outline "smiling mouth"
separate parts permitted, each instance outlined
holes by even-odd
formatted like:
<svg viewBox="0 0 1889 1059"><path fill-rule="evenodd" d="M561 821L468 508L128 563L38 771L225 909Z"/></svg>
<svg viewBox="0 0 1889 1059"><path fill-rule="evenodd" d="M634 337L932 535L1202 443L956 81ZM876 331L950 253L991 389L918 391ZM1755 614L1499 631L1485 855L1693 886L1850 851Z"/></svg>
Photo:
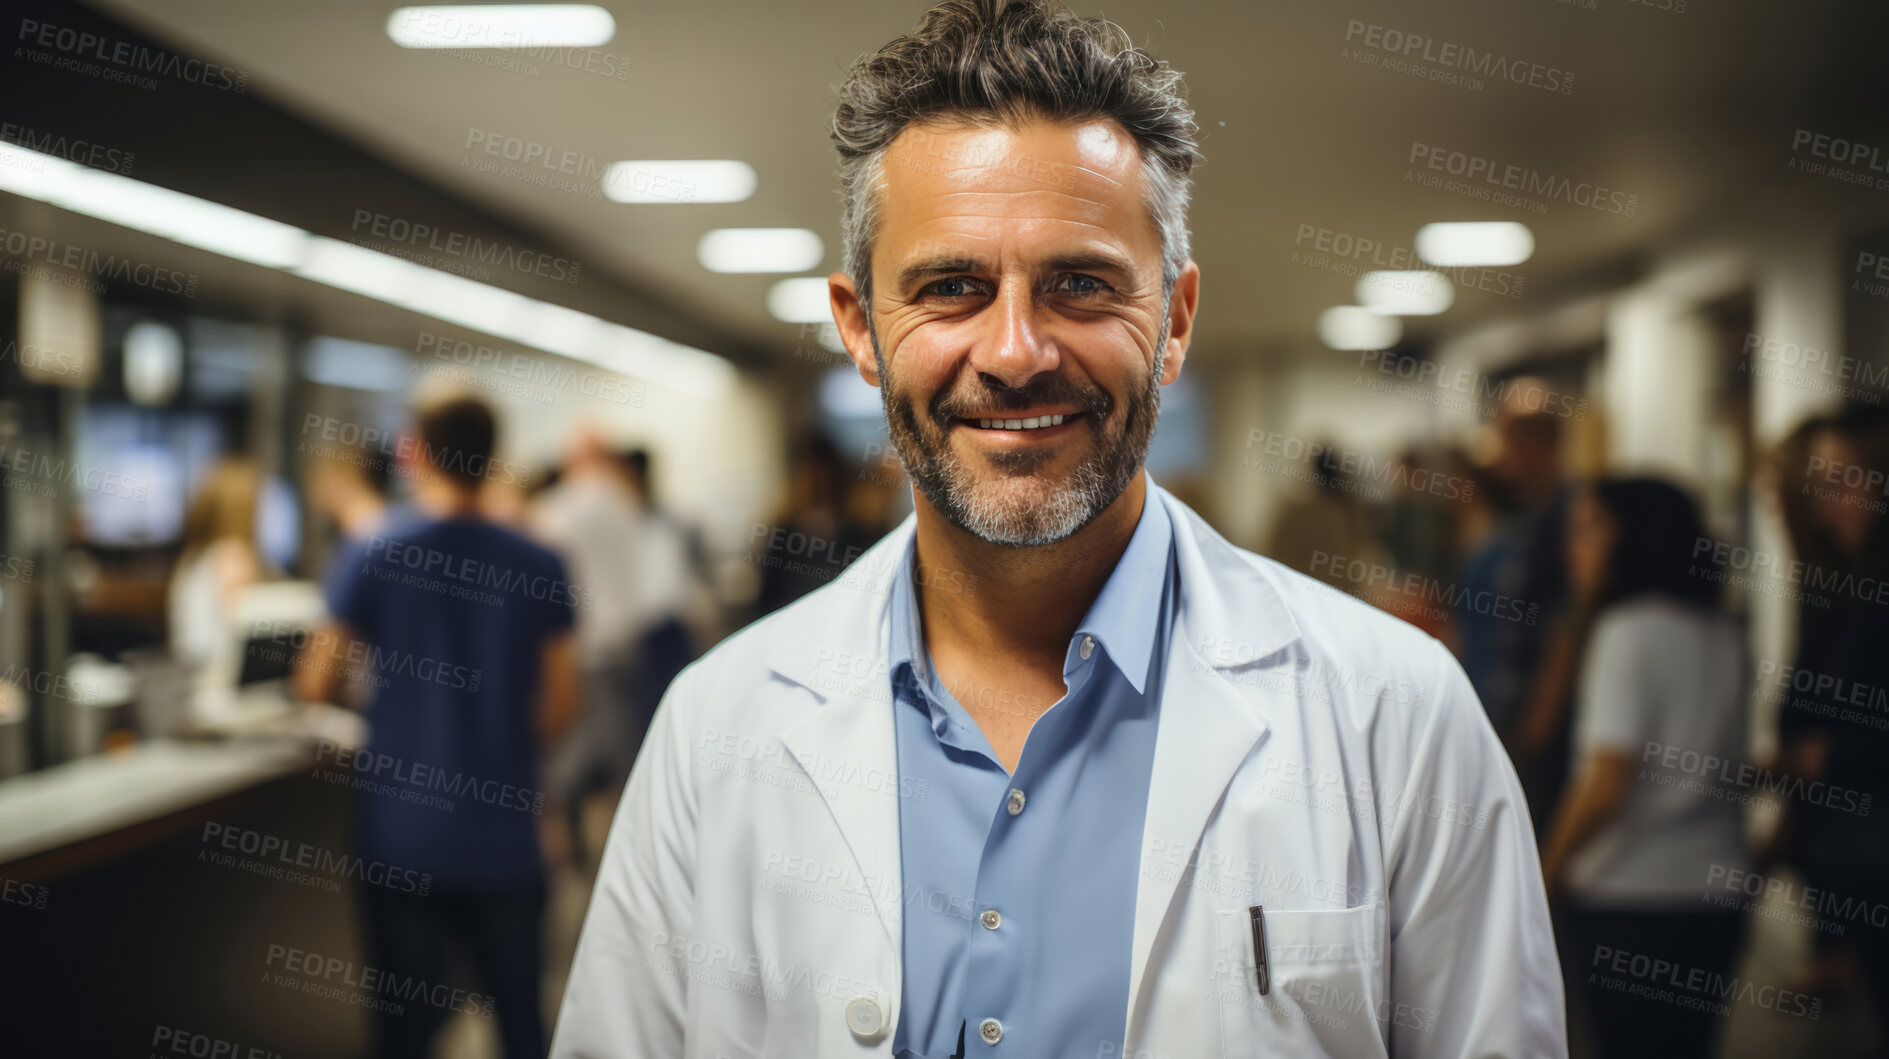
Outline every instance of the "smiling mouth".
<svg viewBox="0 0 1889 1059"><path fill-rule="evenodd" d="M963 418L958 421L963 425L982 430L1019 430L1026 431L1054 427L1079 418L1082 413L1068 413L1032 417L1014 418Z"/></svg>

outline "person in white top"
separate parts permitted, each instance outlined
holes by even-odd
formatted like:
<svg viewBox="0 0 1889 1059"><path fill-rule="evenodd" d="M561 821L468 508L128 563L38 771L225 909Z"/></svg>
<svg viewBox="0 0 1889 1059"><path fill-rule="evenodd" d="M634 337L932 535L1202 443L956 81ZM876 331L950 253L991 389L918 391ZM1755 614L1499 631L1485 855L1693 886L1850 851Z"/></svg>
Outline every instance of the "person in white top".
<svg viewBox="0 0 1889 1059"><path fill-rule="evenodd" d="M1748 671L1742 631L1717 605L1719 583L1699 574L1689 556L1706 534L1693 500L1667 482L1642 478L1603 480L1579 495L1571 514L1567 562L1578 605L1594 614L1577 693L1572 784L1562 800L1544 850L1543 868L1551 896L1564 896L1569 941L1562 949L1584 985L1600 1055L1615 1056L1708 1056L1742 936L1743 912L1710 900L1749 867L1741 806L1710 762L1728 763L1734 777L1745 758L1745 701Z"/></svg>

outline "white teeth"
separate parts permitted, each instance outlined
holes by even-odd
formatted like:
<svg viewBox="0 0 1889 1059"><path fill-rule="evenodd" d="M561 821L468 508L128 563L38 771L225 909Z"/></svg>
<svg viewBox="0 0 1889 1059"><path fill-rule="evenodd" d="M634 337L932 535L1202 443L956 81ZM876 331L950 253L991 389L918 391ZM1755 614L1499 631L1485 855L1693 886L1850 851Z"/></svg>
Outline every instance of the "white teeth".
<svg viewBox="0 0 1889 1059"><path fill-rule="evenodd" d="M1055 415L1018 419L977 419L976 424L983 429L996 429L1025 430L1060 425L1065 421L1066 415Z"/></svg>

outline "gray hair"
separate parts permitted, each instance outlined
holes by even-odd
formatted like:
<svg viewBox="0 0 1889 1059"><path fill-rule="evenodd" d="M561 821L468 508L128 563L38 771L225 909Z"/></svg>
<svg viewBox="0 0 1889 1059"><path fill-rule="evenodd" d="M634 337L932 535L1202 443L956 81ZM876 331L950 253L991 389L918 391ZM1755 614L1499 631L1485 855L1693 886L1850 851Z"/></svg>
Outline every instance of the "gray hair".
<svg viewBox="0 0 1889 1059"><path fill-rule="evenodd" d="M888 147L909 125L931 121L1015 123L1030 118L1069 122L1111 118L1134 138L1141 154L1145 205L1161 237L1164 303L1190 256L1186 219L1193 167L1200 159L1194 114L1186 100L1182 74L1132 44L1123 28L1105 20L1078 17L1051 0L943 0L925 13L912 32L857 60L840 90L831 133L841 157L843 269L855 282L863 306L871 307L871 252L878 228L877 201Z"/></svg>

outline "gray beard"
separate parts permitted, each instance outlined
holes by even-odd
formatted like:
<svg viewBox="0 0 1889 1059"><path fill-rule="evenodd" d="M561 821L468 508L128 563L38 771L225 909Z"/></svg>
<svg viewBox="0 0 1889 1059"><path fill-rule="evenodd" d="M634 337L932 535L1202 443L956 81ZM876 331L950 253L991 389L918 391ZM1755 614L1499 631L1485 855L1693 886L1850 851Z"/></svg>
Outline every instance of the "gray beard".
<svg viewBox="0 0 1889 1059"><path fill-rule="evenodd" d="M976 399L982 408L1007 405L1020 409L1057 398L1080 406L1097 441L1063 482L1031 490L1035 471L1050 458L1048 454L1026 451L991 456L1000 478L982 482L948 443L948 423L964 402L941 390L923 416L897 387L880 350L875 331L871 334L890 439L906 471L928 502L954 525L989 543L1013 547L1032 547L1060 542L1085 527L1121 495L1144 464L1159 413L1166 334L1164 323L1153 369L1144 386L1131 390L1122 408L1100 387L1077 387L1058 378L1017 389L988 387Z"/></svg>

